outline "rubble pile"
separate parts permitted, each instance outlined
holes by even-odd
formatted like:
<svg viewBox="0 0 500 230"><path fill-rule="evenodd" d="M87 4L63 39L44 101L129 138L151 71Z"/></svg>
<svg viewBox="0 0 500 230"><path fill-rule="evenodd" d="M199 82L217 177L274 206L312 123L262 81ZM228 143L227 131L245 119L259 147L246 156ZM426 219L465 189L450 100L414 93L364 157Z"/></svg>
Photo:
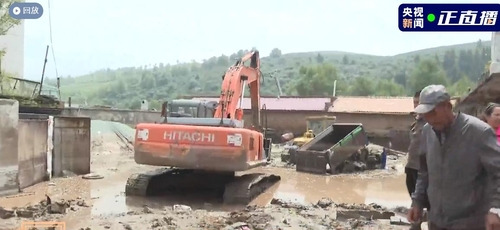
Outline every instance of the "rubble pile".
<svg viewBox="0 0 500 230"><path fill-rule="evenodd" d="M37 219L46 216L50 214L67 214L68 210L72 211L76 211L80 207L90 207L85 201L81 199L71 200L66 200L52 201L50 197L47 196L45 199L34 205L29 205L25 207L6 209L0 206L0 219L8 219L14 217L22 218Z"/></svg>
<svg viewBox="0 0 500 230"><path fill-rule="evenodd" d="M238 230L249 229L257 230L294 228L301 229L354 229L366 226L383 229L387 229L388 226L384 227L380 226L377 220L388 220L396 214L379 206L374 204L368 205L344 204L337 204L328 198L322 198L315 204L305 204L290 202L280 199L273 199L270 205L264 207L248 206L244 209L239 211L234 211L222 216L204 218L197 227L208 229Z"/></svg>

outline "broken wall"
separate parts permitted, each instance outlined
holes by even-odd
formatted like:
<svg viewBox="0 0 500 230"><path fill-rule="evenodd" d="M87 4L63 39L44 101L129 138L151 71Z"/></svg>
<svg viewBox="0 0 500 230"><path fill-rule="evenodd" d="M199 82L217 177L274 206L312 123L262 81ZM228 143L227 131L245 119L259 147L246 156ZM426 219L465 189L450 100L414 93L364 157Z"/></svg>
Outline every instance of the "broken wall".
<svg viewBox="0 0 500 230"><path fill-rule="evenodd" d="M48 179L47 170L47 155L48 119L20 119L18 126L19 139L18 141L19 145L18 149L19 171L19 187L22 189Z"/></svg>
<svg viewBox="0 0 500 230"><path fill-rule="evenodd" d="M91 129L90 131L91 123L91 119L88 117L54 117L53 122L53 166L52 164L53 172L52 176L57 177L63 176L65 171L68 171L79 175L90 173Z"/></svg>
<svg viewBox="0 0 500 230"><path fill-rule="evenodd" d="M18 118L19 103L15 100L5 99L0 99L0 195L4 195L16 193L19 191L18 184Z"/></svg>
<svg viewBox="0 0 500 230"><path fill-rule="evenodd" d="M82 117L89 117L93 120L97 120L112 121L118 122L130 125L135 125L142 122L150 122L152 123L161 121L161 112L155 111L147 111L131 110L115 109L93 108L64 108L61 115L63 116Z"/></svg>
<svg viewBox="0 0 500 230"><path fill-rule="evenodd" d="M307 125L306 122L306 117L311 116L333 115L330 113L326 113L323 111L294 111L272 110L268 110L264 113L267 113L267 125L268 127L276 130L278 138L285 133L292 132L296 136L301 136L306 130ZM248 127L251 125L252 118L252 114L251 110L244 110L244 116L245 126ZM261 120L263 126L265 121L266 120Z"/></svg>

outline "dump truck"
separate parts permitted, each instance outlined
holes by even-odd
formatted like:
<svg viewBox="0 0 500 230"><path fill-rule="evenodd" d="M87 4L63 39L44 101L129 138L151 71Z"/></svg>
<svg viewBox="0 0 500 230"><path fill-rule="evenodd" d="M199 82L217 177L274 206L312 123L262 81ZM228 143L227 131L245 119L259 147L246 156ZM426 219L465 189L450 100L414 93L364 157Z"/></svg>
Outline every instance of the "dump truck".
<svg viewBox="0 0 500 230"><path fill-rule="evenodd" d="M312 116L306 117L306 132L302 136L294 138L292 133L285 134L282 136L284 141L288 141L289 139L293 138L291 145L287 147L290 149L296 149L300 147L306 143L314 139L314 137L320 133L335 122L336 118L335 116L328 116ZM294 151L289 151L281 154L281 161L286 162L295 163ZM285 137L288 135L288 138Z"/></svg>
<svg viewBox="0 0 500 230"><path fill-rule="evenodd" d="M318 174L324 174L328 173L333 174L379 168L381 163L381 155L371 152L367 147L369 143L366 133L361 123L335 123L324 130L312 140L295 150L289 150L295 152L296 171L307 172Z"/></svg>

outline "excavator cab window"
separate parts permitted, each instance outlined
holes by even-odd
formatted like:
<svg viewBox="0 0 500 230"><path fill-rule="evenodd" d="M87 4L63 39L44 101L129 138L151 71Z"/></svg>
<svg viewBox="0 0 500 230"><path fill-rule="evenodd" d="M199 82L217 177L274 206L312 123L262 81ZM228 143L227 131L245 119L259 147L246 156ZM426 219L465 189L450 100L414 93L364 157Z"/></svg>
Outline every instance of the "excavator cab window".
<svg viewBox="0 0 500 230"><path fill-rule="evenodd" d="M198 111L197 106L180 106L172 105L171 107L170 114L175 115L173 116L190 117L197 117L198 115Z"/></svg>

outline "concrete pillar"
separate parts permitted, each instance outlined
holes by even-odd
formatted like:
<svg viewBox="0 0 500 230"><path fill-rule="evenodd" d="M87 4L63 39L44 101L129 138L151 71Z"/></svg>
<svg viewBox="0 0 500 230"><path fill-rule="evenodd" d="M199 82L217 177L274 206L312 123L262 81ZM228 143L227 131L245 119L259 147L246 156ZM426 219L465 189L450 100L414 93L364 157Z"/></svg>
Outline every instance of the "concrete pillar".
<svg viewBox="0 0 500 230"><path fill-rule="evenodd" d="M4 99L0 99L0 196L16 193L19 191L18 173L18 131L19 109L19 104L17 100Z"/></svg>
<svg viewBox="0 0 500 230"><path fill-rule="evenodd" d="M491 46L491 59L490 70L490 74L499 73L500 73L500 32L494 32L492 33Z"/></svg>

